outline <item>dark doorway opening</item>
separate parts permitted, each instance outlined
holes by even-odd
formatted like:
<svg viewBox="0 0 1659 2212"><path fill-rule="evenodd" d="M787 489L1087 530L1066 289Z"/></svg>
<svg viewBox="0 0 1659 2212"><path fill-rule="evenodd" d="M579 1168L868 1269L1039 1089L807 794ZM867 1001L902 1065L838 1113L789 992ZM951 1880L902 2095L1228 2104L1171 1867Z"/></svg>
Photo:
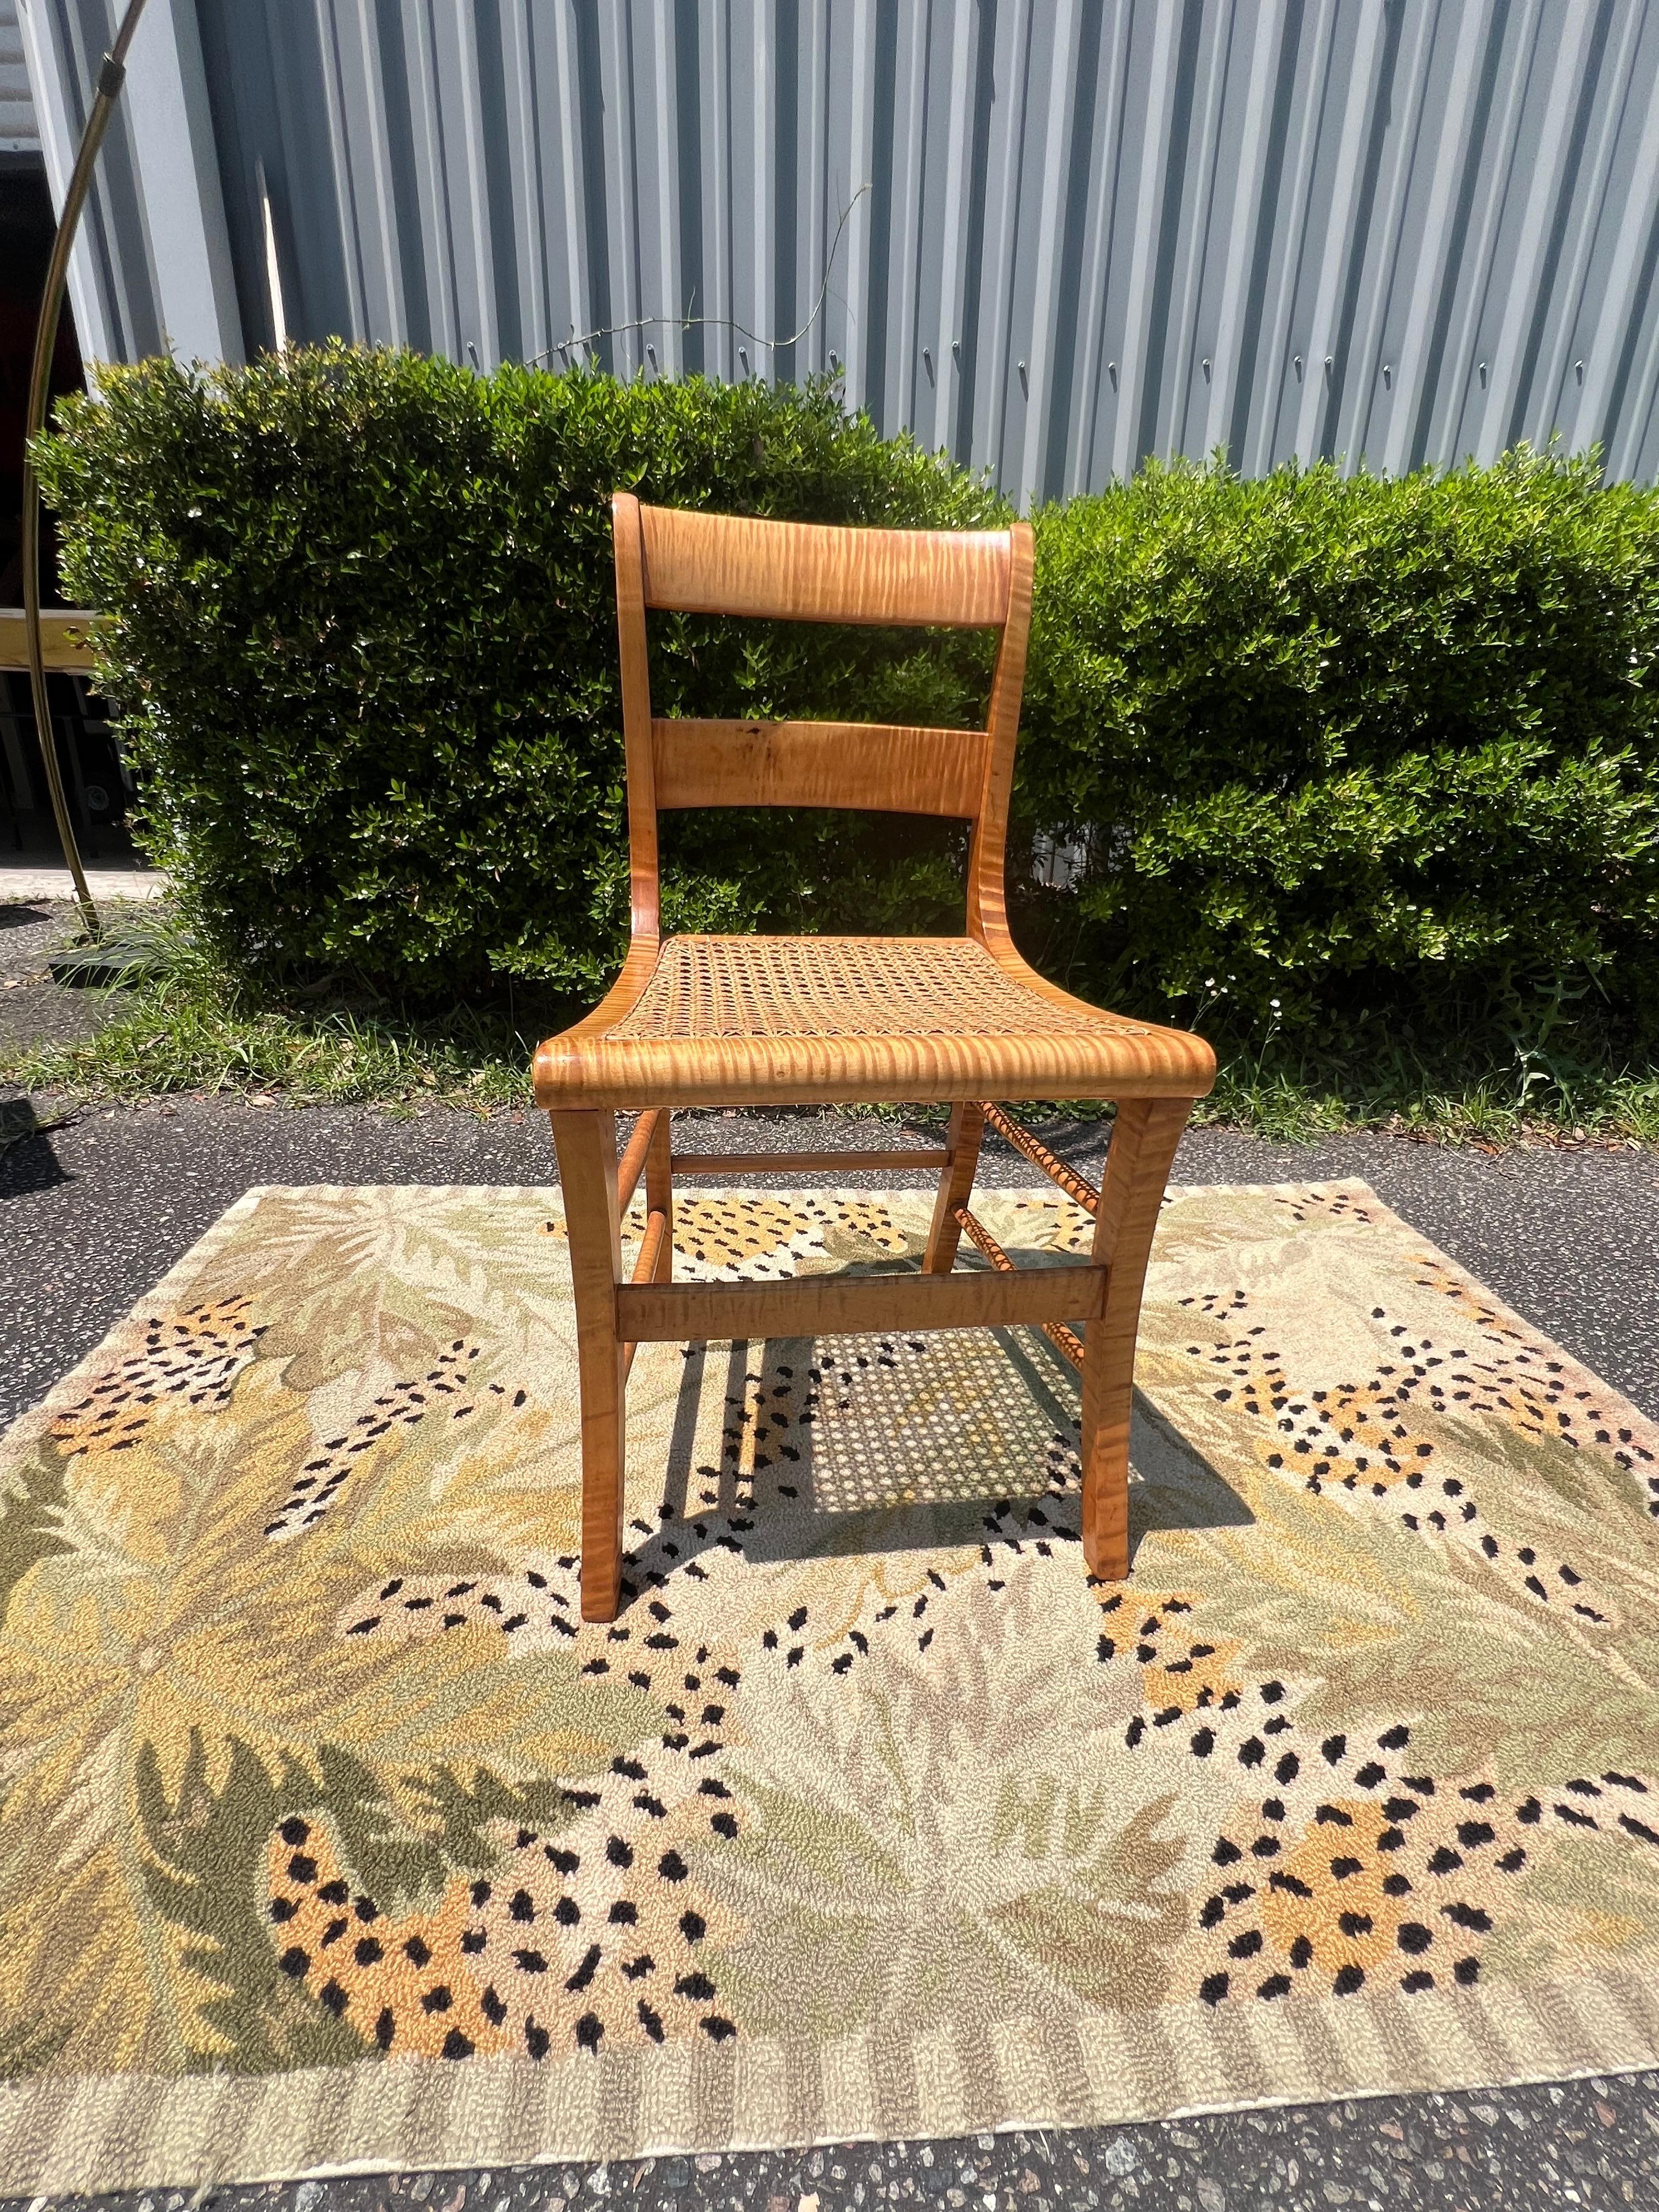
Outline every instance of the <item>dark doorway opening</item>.
<svg viewBox="0 0 1659 2212"><path fill-rule="evenodd" d="M43 158L35 153L0 154L0 607L20 608L24 596L21 551L22 476L28 386L39 309L55 232L55 220ZM134 787L110 732L104 702L82 677L49 675L48 697L61 772L82 847L89 855L113 855L131 850L125 824ZM0 845L53 861L59 852L26 672L0 672ZM70 309L66 302L60 322L50 383L53 398L83 388L83 370ZM42 598L48 606L64 604L58 585L55 535L48 512L42 532Z"/></svg>

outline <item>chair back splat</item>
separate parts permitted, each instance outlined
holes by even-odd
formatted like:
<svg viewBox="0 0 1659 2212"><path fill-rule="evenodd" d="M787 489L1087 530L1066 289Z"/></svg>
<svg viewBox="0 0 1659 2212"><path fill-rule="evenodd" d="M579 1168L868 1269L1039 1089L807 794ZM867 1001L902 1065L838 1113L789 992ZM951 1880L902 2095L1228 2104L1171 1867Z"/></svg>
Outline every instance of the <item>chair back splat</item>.
<svg viewBox="0 0 1659 2212"><path fill-rule="evenodd" d="M973 824L968 899L969 931L981 915L1006 928L1002 890L1006 822L1030 612L1033 537L1027 523L999 532L877 531L763 520L650 507L624 492L612 500L635 928L641 925L642 896L654 924L659 910L656 815L662 811L720 806L823 806L952 817ZM968 731L848 723L654 718L650 712L646 610L852 624L994 629L1001 633L985 730Z"/></svg>
<svg viewBox="0 0 1659 2212"><path fill-rule="evenodd" d="M1135 1340L1147 1255L1169 1169L1191 1104L1213 1081L1214 1057L1199 1037L1106 1012L1065 993L1027 966L1009 934L1004 893L1006 836L1031 606L1033 542L1030 526L964 533L836 528L653 508L622 492L612 501L629 827L632 936L623 969L599 1008L536 1054L536 1097L550 1112L565 1194L579 1345L583 1477L583 1616L608 1621L628 1591L623 1543L624 1390L638 1343L864 1330L1032 1325L1081 1373L1082 1536L1090 1570L1112 1580L1128 1573L1127 1450ZM669 1120L675 1108L837 1100L942 1102L953 1109L942 1151L892 1154L891 1164L939 1169L933 1227L919 1273L743 1284L673 1281L673 1180L715 1158L672 1151ZM661 937L658 814L676 809L759 805L842 807L944 816L971 825L964 934L933 939ZM859 723L661 719L652 714L645 628L649 610L853 624L993 629L1000 634L984 729L966 731ZM1095 1218L1091 1252L1081 1265L1022 1271L968 1207L987 1120ZM998 1097L1115 1098L1118 1118L1098 1192L991 1101ZM644 1180L645 1229L629 1279L622 1276L621 1215ZM810 1155L751 1156L754 1170L801 1169ZM621 1108L638 1115L619 1165L613 1115ZM989 1265L953 1273L964 1234Z"/></svg>

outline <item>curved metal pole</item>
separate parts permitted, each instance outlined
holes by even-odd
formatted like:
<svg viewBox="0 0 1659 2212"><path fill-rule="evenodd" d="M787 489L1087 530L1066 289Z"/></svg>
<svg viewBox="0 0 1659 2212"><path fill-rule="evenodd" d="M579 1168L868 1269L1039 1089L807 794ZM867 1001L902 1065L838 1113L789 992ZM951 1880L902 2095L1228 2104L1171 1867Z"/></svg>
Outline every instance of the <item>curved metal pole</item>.
<svg viewBox="0 0 1659 2212"><path fill-rule="evenodd" d="M62 209L47 275L38 325L27 404L26 439L30 441L45 428L51 373L70 253L97 155L125 79L126 54L146 0L130 0L112 50L103 59L96 90ZM34 719L58 830L86 930L95 939L101 930L78 849L58 764L49 708L40 623L40 495L36 471L26 443L22 489L21 541L25 623Z"/></svg>

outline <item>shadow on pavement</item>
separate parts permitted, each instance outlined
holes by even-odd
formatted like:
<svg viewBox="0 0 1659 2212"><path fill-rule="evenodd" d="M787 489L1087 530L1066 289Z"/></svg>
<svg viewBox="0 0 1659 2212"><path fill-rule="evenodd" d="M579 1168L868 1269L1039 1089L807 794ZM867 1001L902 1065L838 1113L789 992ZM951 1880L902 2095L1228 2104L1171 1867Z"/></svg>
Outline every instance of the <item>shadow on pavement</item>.
<svg viewBox="0 0 1659 2212"><path fill-rule="evenodd" d="M0 1198L41 1191L72 1180L58 1160L50 1139L50 1132L72 1123L78 1116L65 1114L44 1121L39 1119L33 1099L26 1096L0 1100Z"/></svg>

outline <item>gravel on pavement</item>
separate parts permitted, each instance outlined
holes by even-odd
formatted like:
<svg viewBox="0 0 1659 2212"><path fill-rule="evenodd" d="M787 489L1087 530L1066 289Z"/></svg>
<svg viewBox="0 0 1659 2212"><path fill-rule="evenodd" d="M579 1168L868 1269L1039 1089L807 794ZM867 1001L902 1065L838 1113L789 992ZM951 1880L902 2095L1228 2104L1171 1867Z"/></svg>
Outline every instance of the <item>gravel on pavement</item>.
<svg viewBox="0 0 1659 2212"><path fill-rule="evenodd" d="M0 1048L76 1042L88 1036L119 1011L118 1003L105 993L69 990L56 985L48 971L47 958L69 936L74 910L44 902L33 905L6 901L0 896Z"/></svg>

